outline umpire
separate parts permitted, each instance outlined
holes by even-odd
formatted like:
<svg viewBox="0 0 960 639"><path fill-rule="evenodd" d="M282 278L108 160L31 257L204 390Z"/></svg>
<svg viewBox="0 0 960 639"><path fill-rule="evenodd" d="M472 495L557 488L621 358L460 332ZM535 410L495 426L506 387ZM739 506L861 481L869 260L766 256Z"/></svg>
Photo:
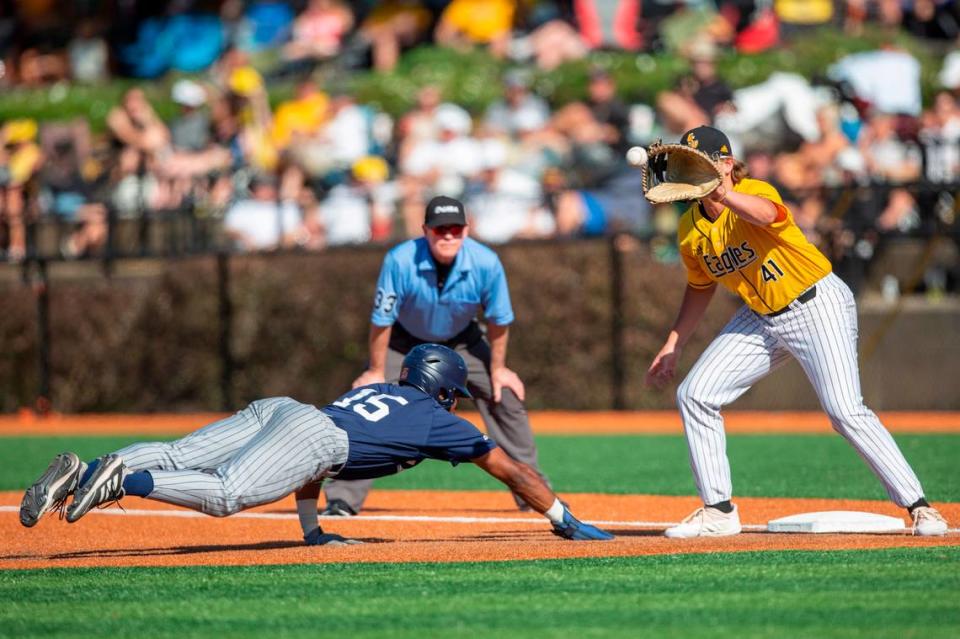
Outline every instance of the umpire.
<svg viewBox="0 0 960 639"><path fill-rule="evenodd" d="M423 228L424 237L406 241L395 247L385 256L377 284L369 337L369 367L352 384L356 387L398 378L404 356L417 345L430 342L443 344L457 351L465 360L469 372L467 384L490 435L509 456L532 467L545 479L537 464L537 453L524 403L524 386L519 376L505 365L509 327L514 318L504 269L496 253L468 236L468 228L463 203L450 197L436 196L427 204ZM373 480L339 481L327 482L325 489L327 505L322 514L348 516L359 513ZM487 330L486 337L475 318L482 308ZM521 511L529 508L515 493L514 498Z"/></svg>

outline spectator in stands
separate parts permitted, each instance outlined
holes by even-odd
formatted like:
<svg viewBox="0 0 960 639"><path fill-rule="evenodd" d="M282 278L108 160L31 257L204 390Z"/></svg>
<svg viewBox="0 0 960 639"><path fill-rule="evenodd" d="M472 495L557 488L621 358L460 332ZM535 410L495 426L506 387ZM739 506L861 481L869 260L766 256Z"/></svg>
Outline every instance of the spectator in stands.
<svg viewBox="0 0 960 639"><path fill-rule="evenodd" d="M278 148L285 149L303 140L312 139L320 133L329 116L330 102L329 96L320 89L315 81L308 79L298 85L294 99L280 103L275 112L273 119L272 138Z"/></svg>
<svg viewBox="0 0 960 639"><path fill-rule="evenodd" d="M529 121L535 118L542 124L546 123L550 116L550 109L544 100L530 91L530 78L529 73L521 69L514 69L507 72L503 77L504 97L496 101L489 106L485 114L483 124L485 129L510 135L514 135L518 131L517 121Z"/></svg>
<svg viewBox="0 0 960 639"><path fill-rule="evenodd" d="M403 50L413 46L425 39L433 22L433 14L418 0L388 0L378 3L363 20L359 28L360 37L370 45L372 56L372 66L376 71L387 72L394 68Z"/></svg>
<svg viewBox="0 0 960 639"><path fill-rule="evenodd" d="M409 146L400 166L401 177L400 181L403 197L403 214L407 236L415 237L422 233L422 213L426 202L436 194L443 193L458 198L462 196L468 179L477 173L480 168L479 142L471 135L473 125L470 115L462 108L452 104L441 104L436 111L436 122L440 131L438 140L425 139Z"/></svg>
<svg viewBox="0 0 960 639"><path fill-rule="evenodd" d="M235 203L228 209L224 218L224 230L234 247L244 251L260 251L294 246L306 236L300 209L296 201L296 193L286 190L278 190L277 180L273 175L260 173L253 177L250 187L250 196Z"/></svg>
<svg viewBox="0 0 960 639"><path fill-rule="evenodd" d="M180 108L180 113L170 123L171 148L161 154L156 163L156 172L163 181L163 190L168 198L164 206L178 207L197 190L207 190L206 179L213 174L227 169L232 164L229 150L215 143L213 137L213 128L210 113L205 107L207 100L206 88L191 80L181 79L175 83L172 89L172 99Z"/></svg>
<svg viewBox="0 0 960 639"><path fill-rule="evenodd" d="M172 86L171 99L180 109L180 113L170 123L171 144L174 149L184 151L199 151L205 149L211 141L211 124L209 115L203 108L207 101L206 90L199 84L191 80L181 79Z"/></svg>
<svg viewBox="0 0 960 639"><path fill-rule="evenodd" d="M0 130L0 208L0 219L6 228L6 258L12 262L18 262L24 259L27 253L26 225L29 212L28 192L36 185L34 179L41 166L43 155L40 148L36 142L38 130L37 122L28 118L7 121Z"/></svg>
<svg viewBox="0 0 960 639"><path fill-rule="evenodd" d="M301 136L290 145L289 155L294 162L311 179L329 187L347 179L353 163L369 154L372 146L371 127L373 112L369 107L358 104L353 96L343 91L330 96L327 109L318 130L314 134ZM319 106L321 98L317 96L312 98L314 106Z"/></svg>
<svg viewBox="0 0 960 639"><path fill-rule="evenodd" d="M144 163L155 155L168 148L170 143L169 130L155 112L141 89L133 87L124 94L121 104L111 109L106 118L106 124L116 146L125 149L136 155L140 163Z"/></svg>
<svg viewBox="0 0 960 639"><path fill-rule="evenodd" d="M877 112L870 117L860 140L860 146L868 173L875 182L892 185L898 185L915 181L921 174L921 160L919 152L915 146L906 144L897 137L896 119L893 115ZM897 230L904 231L918 226L920 221L915 199L906 188L891 188L887 202L876 223L880 230Z"/></svg>
<svg viewBox="0 0 960 639"><path fill-rule="evenodd" d="M564 63L584 58L591 48L578 30L577 5L587 4L582 2L562 2L535 1L522 3L521 12L522 30L507 43L507 55L514 61L520 63L533 62L538 68L549 72Z"/></svg>
<svg viewBox="0 0 960 639"><path fill-rule="evenodd" d="M418 90L415 107L400 117L397 122L397 135L399 146L399 154L401 158L406 154L405 148L426 140L436 140L439 136L440 128L437 122L437 109L441 105L443 97L441 90L435 85L426 85Z"/></svg>
<svg viewBox="0 0 960 639"><path fill-rule="evenodd" d="M262 76L252 67L243 66L232 69L227 81L229 93L228 104L239 125L237 136L237 143L245 164L255 171L270 173L276 171L279 161L279 152L272 138L272 114Z"/></svg>
<svg viewBox="0 0 960 639"><path fill-rule="evenodd" d="M478 45L488 46L493 54L502 57L506 56L517 7L517 0L452 0L443 11L434 32L434 39L440 45L462 50Z"/></svg>
<svg viewBox="0 0 960 639"><path fill-rule="evenodd" d="M932 107L922 115L919 139L923 153L926 179L936 183L948 183L960 180L960 107L955 96L950 91L939 91L934 98Z"/></svg>
<svg viewBox="0 0 960 639"><path fill-rule="evenodd" d="M903 16L903 28L909 33L921 38L945 41L956 41L960 34L960 23L957 16L951 10L955 2L949 2L930 0L913 0Z"/></svg>
<svg viewBox="0 0 960 639"><path fill-rule="evenodd" d="M877 20L881 26L885 28L892 34L898 32L902 26L903 18L903 5L902 0L876 0L877 6Z"/></svg>
<svg viewBox="0 0 960 639"><path fill-rule="evenodd" d="M339 53L346 37L353 28L355 18L348 4L337 0L309 0L305 9L294 21L292 39L284 46L283 53L286 60L310 60L315 61L333 58Z"/></svg>
<svg viewBox="0 0 960 639"><path fill-rule="evenodd" d="M590 112L590 119L584 119L575 127L568 127L565 131L572 147L567 157L564 173L568 181L552 198L558 233L563 236L593 236L622 231L640 231L649 224L650 208L642 194L641 173L625 164L624 155L610 146L606 138L608 128L596 120ZM555 118L554 124L563 130L560 120Z"/></svg>
<svg viewBox="0 0 960 639"><path fill-rule="evenodd" d="M777 14L767 1L761 0L718 0L718 11L729 26L729 39L718 39L725 44L730 44L740 53L755 53L767 50L777 45L780 39L780 24Z"/></svg>
<svg viewBox="0 0 960 639"><path fill-rule="evenodd" d="M600 67L596 67L590 70L588 89L587 106L590 110L595 120L605 127L604 140L619 151L625 151L627 146L627 131L629 124L629 111L627 105L618 97L616 81L608 71Z"/></svg>
<svg viewBox="0 0 960 639"><path fill-rule="evenodd" d="M817 111L816 117L819 130L819 139L804 142L796 152L779 154L775 161L775 173L777 182L790 192L804 195L811 194L826 183L837 184L837 158L848 149L853 149L850 141L840 128L838 105L830 103L823 106Z"/></svg>
<svg viewBox="0 0 960 639"><path fill-rule="evenodd" d="M678 136L684 131L706 124L711 124L716 116L726 110L732 110L733 92L727 83L718 76L716 66L716 46L711 40L700 39L691 43L686 55L691 65L691 73L680 80L675 90L662 92L657 99L657 108L665 128L674 136Z"/></svg>
<svg viewBox="0 0 960 639"><path fill-rule="evenodd" d="M73 81L83 83L98 83L106 81L109 77L109 53L108 44L102 35L100 25L94 19L85 19L80 22L73 37L68 44L67 53L69 63L70 75Z"/></svg>
<svg viewBox="0 0 960 639"><path fill-rule="evenodd" d="M494 244L507 242L515 239L549 237L555 233L556 225L554 218L545 205L543 189L538 177L508 164L509 144L502 139L487 139L481 146L481 169L468 188L464 200L472 233L480 240Z"/></svg>
<svg viewBox="0 0 960 639"><path fill-rule="evenodd" d="M71 233L61 241L60 250L63 257L72 258L93 255L101 250L107 239L107 211L105 206L95 198L95 186L85 176L82 169L83 157L72 139L64 138L54 142L52 150L40 171L42 187L43 212L60 222L70 225Z"/></svg>
<svg viewBox="0 0 960 639"><path fill-rule="evenodd" d="M56 42L45 39L41 39L22 50L19 57L19 78L22 84L28 86L37 86L50 83L64 81L69 77L69 67L66 54Z"/></svg>
<svg viewBox="0 0 960 639"><path fill-rule="evenodd" d="M555 209L557 231L560 236L576 236L589 237L620 232L641 232L649 226L651 210L649 203L643 197L639 171L628 169L619 172L596 187L564 190L556 199Z"/></svg>
<svg viewBox="0 0 960 639"><path fill-rule="evenodd" d="M780 28L784 38L788 40L801 32L829 24L834 18L834 4L832 0L774 0L774 8L780 24Z"/></svg>
<svg viewBox="0 0 960 639"><path fill-rule="evenodd" d="M382 242L391 238L396 199L396 191L393 184L388 182L389 168L384 159L376 156L367 156L354 163L347 181L332 188L320 203L318 220L324 246L333 246L349 244L361 244L371 241Z"/></svg>

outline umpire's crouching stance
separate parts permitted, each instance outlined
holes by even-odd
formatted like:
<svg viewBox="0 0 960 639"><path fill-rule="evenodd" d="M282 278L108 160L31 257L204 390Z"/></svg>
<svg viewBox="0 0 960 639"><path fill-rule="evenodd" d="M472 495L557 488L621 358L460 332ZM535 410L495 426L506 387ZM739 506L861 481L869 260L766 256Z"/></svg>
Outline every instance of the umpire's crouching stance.
<svg viewBox="0 0 960 639"><path fill-rule="evenodd" d="M416 345L429 342L441 343L457 351L465 360L469 371L467 383L490 436L512 458L538 470L537 453L524 404L524 385L518 376L505 365L509 326L514 319L505 272L495 252L468 237L468 227L463 204L455 199L438 195L426 207L423 237L401 243L385 256L378 280L371 319L368 369L353 382L354 388L377 382L396 379L404 356ZM358 513L371 487L372 481L345 482L338 479L324 486L328 505L322 514L348 516ZM474 318L482 308L487 328L486 338ZM518 507L525 509L524 501L514 492Z"/></svg>
<svg viewBox="0 0 960 639"><path fill-rule="evenodd" d="M322 480L332 476L362 479L389 475L413 467L425 459L439 459L454 464L471 461L505 484L553 523L553 533L569 540L611 540L613 535L575 519L534 470L514 461L470 423L452 414L458 395L470 397L466 387L467 371L463 358L444 346L428 344L413 349L403 361L399 384L377 383L354 389L321 410L286 397L257 400L243 410L176 441L134 444L84 465L73 452L57 455L43 475L26 491L19 511L22 525L33 527L45 512L61 508L72 493L73 499L66 511L67 522L75 522L94 507L132 495L183 506L215 516L225 516L296 493L298 513L305 542L310 545L358 543L321 530L316 507Z"/></svg>

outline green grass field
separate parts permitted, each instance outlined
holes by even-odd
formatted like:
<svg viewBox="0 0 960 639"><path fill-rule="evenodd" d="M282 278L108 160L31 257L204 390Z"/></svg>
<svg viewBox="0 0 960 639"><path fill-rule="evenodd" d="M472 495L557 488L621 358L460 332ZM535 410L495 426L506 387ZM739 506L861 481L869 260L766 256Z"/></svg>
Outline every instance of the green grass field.
<svg viewBox="0 0 960 639"><path fill-rule="evenodd" d="M690 555L478 564L359 564L205 568L150 568L0 571L0 637L99 636L191 637L195 636L496 637L820 637L960 637L960 547L891 550ZM542 463L559 491L625 493L694 494L683 438L669 436L563 437L538 438ZM884 498L881 487L848 445L837 436L730 436L729 449L738 495ZM0 447L0 490L19 490L34 480L54 453L71 448L87 459L140 439L135 437L29 438L4 438ZM934 500L960 501L960 481L953 462L960 457L960 436L917 435L896 437ZM495 489L497 484L469 465L453 469L436 461L377 484L381 488Z"/></svg>
<svg viewBox="0 0 960 639"><path fill-rule="evenodd" d="M736 435L728 437L728 450L737 495L748 496L886 499L882 486L848 444L837 435L754 436ZM678 436L546 436L537 438L541 464L559 492L643 493L648 494L691 495L696 493L688 464L685 440ZM73 450L87 460L144 438L129 437L49 437L3 438L0 453L0 490L25 489L45 468L50 458L63 450ZM960 435L908 435L896 439L923 482L930 498L945 501L960 501L960 480L955 460L960 459ZM497 490L501 484L470 464L451 469L448 464L430 461L414 470L378 481L377 487L387 489Z"/></svg>

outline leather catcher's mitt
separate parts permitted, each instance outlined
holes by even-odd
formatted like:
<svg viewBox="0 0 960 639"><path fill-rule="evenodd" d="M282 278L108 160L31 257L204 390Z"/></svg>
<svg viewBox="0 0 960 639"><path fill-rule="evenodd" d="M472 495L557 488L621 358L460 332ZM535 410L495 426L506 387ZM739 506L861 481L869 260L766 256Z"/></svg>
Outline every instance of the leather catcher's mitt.
<svg viewBox="0 0 960 639"><path fill-rule="evenodd" d="M655 204L699 199L709 194L719 186L722 180L722 175L716 162L706 153L681 144L664 144L657 142L649 147L647 164L643 171L642 184L645 196L649 201Z"/></svg>

